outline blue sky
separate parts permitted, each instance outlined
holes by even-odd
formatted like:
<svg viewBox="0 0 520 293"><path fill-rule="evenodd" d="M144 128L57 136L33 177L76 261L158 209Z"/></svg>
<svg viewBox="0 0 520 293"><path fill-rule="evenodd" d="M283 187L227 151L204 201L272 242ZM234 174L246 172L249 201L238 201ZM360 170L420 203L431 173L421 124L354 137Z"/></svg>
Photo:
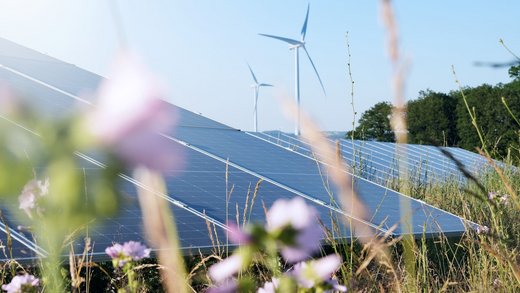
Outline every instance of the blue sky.
<svg viewBox="0 0 520 293"><path fill-rule="evenodd" d="M276 85L273 89L261 89L259 105L259 130L279 129L292 131L292 122L284 118L276 97L293 97L293 54L284 43L258 36L262 33L298 38L305 16L307 1L233 1L223 0L157 1L119 0L117 4L121 15L121 21L130 46L144 57L150 67L163 76L169 84L171 93L168 99L178 105L240 129L251 130L253 103L251 81L246 62L250 62L259 80ZM406 83L406 99L414 99L420 90L448 91L456 88L450 65L454 66L463 85L508 82L507 69L496 70L472 65L476 61L510 61L513 57L497 42L501 38L516 52L520 53L520 1L395 1L395 11L400 31L400 44L405 56L410 60L410 68ZM358 116L378 101L392 101L391 68L386 51L384 30L380 20L379 1L323 1L309 1L311 5L307 35L307 47L317 67L327 91L325 98L308 60L301 58L301 93L303 109L311 114L325 130L350 130L353 118L350 102L350 83L346 70L347 56L345 33L349 32L352 60L352 72L355 83L355 105ZM70 1L66 0L3 0L0 4L0 36L105 76L110 61L118 50L118 38L107 0Z"/></svg>

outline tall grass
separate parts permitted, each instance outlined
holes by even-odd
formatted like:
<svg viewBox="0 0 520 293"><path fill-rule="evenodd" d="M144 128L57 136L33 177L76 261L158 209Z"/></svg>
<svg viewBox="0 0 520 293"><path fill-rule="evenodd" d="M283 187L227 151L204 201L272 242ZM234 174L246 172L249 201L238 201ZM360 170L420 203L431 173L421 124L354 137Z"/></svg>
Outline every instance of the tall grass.
<svg viewBox="0 0 520 293"><path fill-rule="evenodd" d="M489 159L490 170L470 179L463 186L459 181L417 180L416 175L426 166L420 166L416 172L409 172L406 164L400 164L399 178L390 177L382 183L404 193L488 228L476 231L469 225L466 233L457 237L441 234L431 238L425 234L414 239L412 234L394 238L390 235L394 225L386 235L379 235L347 217L330 214L321 216L325 236L322 255L332 252L341 255L344 261L334 277L347 286L351 292L379 292L396 291L419 292L520 292L520 201L518 195L520 191L520 174L512 165L513 157L502 168ZM134 176L148 188L139 188L139 197L146 232L157 251L157 259L143 261L130 272L113 271L110 264L92 262L91 245L87 237L84 251L77 257L70 238L53 246L65 245L70 252L67 265L60 259L52 259L52 265L60 264L58 268L53 268L50 277L60 279L55 287L42 287L47 291L59 291L86 292L128 290L135 292L195 292L204 291L214 284L208 275L208 268L230 254L232 249L228 242L228 235L219 235L215 226L208 221L207 230L214 247L212 252L182 257L179 253L179 242L173 217L159 194L167 194L161 176L144 169L139 169ZM304 137L314 149L318 164L325 167L324 185L335 184L339 190L337 197L344 214L361 219L369 218L368 211L356 194L353 181L348 172L365 175L372 167L353 150L353 166L345 166L338 148L331 146L314 125L303 115ZM398 32L389 1L382 1L383 13L389 37L389 52L395 71L396 106L393 113L393 125L398 144L406 145L406 124L402 90L404 79L397 40ZM226 219L230 221L234 209L237 225L245 228L250 222L254 204L262 204L266 212L268 208L261 199L261 179L244 194L237 194L228 178L228 164L226 164L226 188L225 201ZM267 256L260 254L238 277L250 279L256 288L291 267L272 251ZM39 275L48 265L25 266L13 260L5 263L0 267L0 283L6 283L14 276L22 272L29 272ZM409 220L411 209L408 202L402 202L402 224L409 229L412 224ZM351 84L352 112L356 115L354 104L354 84L350 63L350 46L347 39L348 59L348 73ZM8 233L8 243L1 243L2 253L9 258L12 244ZM136 281L137 287L124 287L130 273ZM245 206L232 205L232 198L245 197ZM477 116L468 108L475 130L479 131ZM351 234L348 242L339 235L345 235L342 227L348 227ZM489 158L486 148L487 143L481 139L482 155ZM406 159L406 147L399 157ZM468 173L460 165L461 173Z"/></svg>

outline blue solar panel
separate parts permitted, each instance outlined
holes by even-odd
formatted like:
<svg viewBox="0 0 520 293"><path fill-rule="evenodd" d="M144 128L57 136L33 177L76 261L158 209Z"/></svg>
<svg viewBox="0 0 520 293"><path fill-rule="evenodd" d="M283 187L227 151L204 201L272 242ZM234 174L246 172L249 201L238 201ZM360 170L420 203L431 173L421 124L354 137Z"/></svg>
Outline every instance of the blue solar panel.
<svg viewBox="0 0 520 293"><path fill-rule="evenodd" d="M34 97L39 95L43 95L44 101L36 106L39 108L44 107L52 107L46 103L56 104L56 107L67 108L83 102L76 100L75 102L72 96L90 103L95 97L94 94L103 77L81 69L72 64L68 64L15 44L4 39L0 38L0 63L3 67L0 73L0 79L10 84L17 89L23 94L29 97ZM174 105L170 105L172 111L176 111L179 118L178 124L184 126L231 129L230 127L218 122L209 119ZM71 113L68 111L60 111L55 113ZM44 85L34 83L35 81L43 83ZM57 88L61 93L56 92Z"/></svg>
<svg viewBox="0 0 520 293"><path fill-rule="evenodd" d="M395 143L338 139L342 156L358 175L375 182L383 184L396 179L404 175L399 168L399 164L406 164L407 176L414 182L425 184L434 183L457 182L465 185L466 179L455 163L436 147L430 146L408 144L404 147ZM307 155L311 153L310 146L293 135L277 132L269 132L267 133L251 133L251 134L282 146ZM463 153L457 148L442 148L453 154L455 158L461 161L471 173L475 175L482 174L489 170L489 166L481 156L474 154L470 156ZM399 157L397 152L403 148L406 152L406 160Z"/></svg>
<svg viewBox="0 0 520 293"><path fill-rule="evenodd" d="M44 256L45 252L34 243L32 236L23 229L21 229L10 219L14 218L11 216L6 208L7 204L3 202L2 207L2 220L0 223L0 262L4 262L15 259L20 262L29 261L39 256Z"/></svg>
<svg viewBox="0 0 520 293"><path fill-rule="evenodd" d="M252 221L264 221L265 216L262 203L268 207L279 198L303 197L318 210L326 227L331 228L329 217L338 218L343 216L336 205L337 200L334 188L329 188L326 175L319 162L313 160L310 148L295 137L285 136L283 142L273 143L273 136L259 134L255 137L170 104L170 107L181 118L178 127L174 130L164 133L163 139L168 140L172 147L182 147L189 163L181 170L172 170L167 176L167 199L176 218L182 247L185 251L208 248L213 245L207 229L207 220L221 227L226 221L235 219L238 207L239 221L243 219L246 204ZM57 113L70 113L78 104L89 103L92 96L82 96L86 92L93 92L102 79L98 76L57 60L0 39L0 73L0 80L7 82L21 95L44 114L51 117ZM384 232L395 224L399 225L394 234L401 235L399 202L404 199L411 202L413 213L413 231L415 235L443 233L447 235L464 233L465 229L463 220L455 216L416 200L410 199L396 192L369 181L356 177L354 181L355 187L371 213L372 218L364 224L374 227L381 225L380 232ZM94 252L99 258L104 254L104 248L112 243L130 240L145 240L141 225L141 212L137 203L135 183L123 176L120 189L125 192L127 200L119 215L89 228L89 235L96 244ZM398 161L388 145L357 142L354 148L346 140L341 145L345 159L360 168L360 175L378 182L399 175ZM438 156L438 150L432 149L425 154L419 149L411 148L408 168L412 169L423 162L424 157ZM103 158L96 154L81 155L85 160L81 166L87 168L87 173L99 170L90 163L96 160L103 163ZM437 172L446 166L443 162L429 165L417 171L421 177ZM251 209L251 203L255 186L259 180L263 180ZM81 251L82 243L78 241L76 250ZM348 230L345 226L343 236L348 238ZM219 227L219 234L223 234Z"/></svg>
<svg viewBox="0 0 520 293"><path fill-rule="evenodd" d="M222 130L194 129L181 127L176 130L175 138L187 144L192 148L211 154L223 160L227 160L241 167L249 172L281 185L289 189L308 196L332 207L337 200L330 197L330 191L325 187L327 179L323 175L316 161L309 158L293 152L287 152L286 150L239 131ZM358 192L372 214L372 223L376 225L384 223L384 227L388 228L400 222L399 201L403 195L363 179L357 179L355 182ZM441 231L464 231L464 225L460 218L415 200L411 200L412 204L414 227L414 234L431 234ZM395 233L402 233L399 226Z"/></svg>

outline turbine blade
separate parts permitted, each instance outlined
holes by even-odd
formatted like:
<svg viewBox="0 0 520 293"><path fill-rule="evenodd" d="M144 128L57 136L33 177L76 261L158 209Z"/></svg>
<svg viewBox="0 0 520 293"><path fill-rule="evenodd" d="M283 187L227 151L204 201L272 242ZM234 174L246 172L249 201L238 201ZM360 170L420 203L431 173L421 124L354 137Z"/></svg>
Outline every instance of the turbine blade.
<svg viewBox="0 0 520 293"><path fill-rule="evenodd" d="M301 45L302 43L302 42L292 39L282 37L271 35L263 34L259 34L259 35L267 37L272 38L283 41L284 42L288 43L292 45Z"/></svg>
<svg viewBox="0 0 520 293"><path fill-rule="evenodd" d="M308 7L305 20L301 31L301 37L302 43L305 39L306 33L308 20L310 7L310 3L309 2Z"/></svg>
<svg viewBox="0 0 520 293"><path fill-rule="evenodd" d="M250 65L248 64L247 64L249 68L251 74L256 85L257 84L258 84L257 78L256 78L255 74L254 74L252 69Z"/></svg>
<svg viewBox="0 0 520 293"><path fill-rule="evenodd" d="M312 59L311 58L305 46L302 46L313 68L317 76L323 91L325 96L326 96L326 92L324 86L317 70Z"/></svg>
<svg viewBox="0 0 520 293"><path fill-rule="evenodd" d="M484 62L478 61L473 64L476 66L483 66L495 68L509 67L513 66L520 65L520 61L514 61L501 63L497 62Z"/></svg>
<svg viewBox="0 0 520 293"><path fill-rule="evenodd" d="M270 87L275 87L273 85L264 83L260 83L262 84L259 84L259 87L265 86Z"/></svg>

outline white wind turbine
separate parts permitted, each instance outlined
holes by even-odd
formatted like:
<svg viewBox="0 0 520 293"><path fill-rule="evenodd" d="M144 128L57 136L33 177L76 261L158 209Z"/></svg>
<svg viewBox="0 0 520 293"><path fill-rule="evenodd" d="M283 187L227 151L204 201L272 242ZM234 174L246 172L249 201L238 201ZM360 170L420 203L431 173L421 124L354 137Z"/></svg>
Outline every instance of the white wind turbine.
<svg viewBox="0 0 520 293"><path fill-rule="evenodd" d="M259 83L252 69L248 63L248 66L254 82L255 83L250 86L254 89L254 131L257 132L258 130L257 111L258 99L259 91L260 87L271 87L274 85L263 83Z"/></svg>
<svg viewBox="0 0 520 293"><path fill-rule="evenodd" d="M305 52L317 76L324 94L326 95L325 89L323 85L322 81L314 64L305 46L305 39L307 27L310 5L309 3L308 7L305 20L301 32L301 39L299 40L291 39L272 35L262 34L258 34L260 35L280 40L289 44L289 49L294 50L295 54L295 96L296 102L298 106L296 123L295 124L295 135L300 135L300 93L299 70L299 49L302 48Z"/></svg>

